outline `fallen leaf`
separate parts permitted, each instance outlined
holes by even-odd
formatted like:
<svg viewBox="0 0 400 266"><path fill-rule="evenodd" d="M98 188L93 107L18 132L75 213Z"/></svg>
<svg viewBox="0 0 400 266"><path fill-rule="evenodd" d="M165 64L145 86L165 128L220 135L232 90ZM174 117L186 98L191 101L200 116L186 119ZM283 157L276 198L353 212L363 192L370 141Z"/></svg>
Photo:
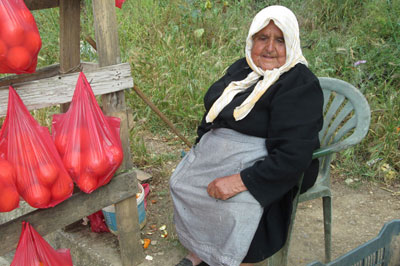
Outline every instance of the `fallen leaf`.
<svg viewBox="0 0 400 266"><path fill-rule="evenodd" d="M148 248L149 244L150 246L151 240L152 239L145 238L144 241L143 247L144 249Z"/></svg>

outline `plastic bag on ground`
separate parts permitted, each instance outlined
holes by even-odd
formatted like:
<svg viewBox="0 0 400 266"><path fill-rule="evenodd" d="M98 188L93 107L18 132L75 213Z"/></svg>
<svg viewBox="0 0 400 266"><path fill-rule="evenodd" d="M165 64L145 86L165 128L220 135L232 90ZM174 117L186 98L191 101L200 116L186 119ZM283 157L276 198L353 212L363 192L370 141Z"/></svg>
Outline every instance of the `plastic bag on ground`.
<svg viewBox="0 0 400 266"><path fill-rule="evenodd" d="M56 250L46 242L46 240L27 222L22 222L22 230L17 248L15 253L14 258L10 266L73 266L72 260L69 249L62 249Z"/></svg>
<svg viewBox="0 0 400 266"><path fill-rule="evenodd" d="M4 150L5 157L15 170L15 182L19 195L30 205L35 208L44 208L53 207L71 196L73 191L73 182L66 170L57 151L47 128L40 126L38 122L33 118L24 104L14 89L10 85L7 114L2 128L0 132L0 150Z"/></svg>
<svg viewBox="0 0 400 266"><path fill-rule="evenodd" d="M100 233L103 232L110 232L106 224L103 212L100 210L86 217L89 219L92 232Z"/></svg>
<svg viewBox="0 0 400 266"><path fill-rule="evenodd" d="M36 71L37 57L42 45L41 39L39 33L34 17L26 6L23 0L0 0L0 73L14 73L18 74L25 73L32 73Z"/></svg>
<svg viewBox="0 0 400 266"><path fill-rule="evenodd" d="M122 162L123 158L123 154L119 132L120 132L120 119L115 117L108 117L104 115L83 72L81 72L79 76L70 107L65 114L57 114L53 115L52 128L52 135L58 151L63 161L65 167L74 181L81 190L86 193L90 193L99 187L108 183Z"/></svg>

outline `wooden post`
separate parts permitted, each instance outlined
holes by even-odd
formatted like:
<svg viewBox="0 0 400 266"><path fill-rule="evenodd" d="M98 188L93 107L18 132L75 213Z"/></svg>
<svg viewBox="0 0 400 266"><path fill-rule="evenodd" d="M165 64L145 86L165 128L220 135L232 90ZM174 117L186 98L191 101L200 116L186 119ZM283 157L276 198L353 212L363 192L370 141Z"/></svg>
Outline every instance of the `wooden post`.
<svg viewBox="0 0 400 266"><path fill-rule="evenodd" d="M94 18L94 23L99 64L99 67L121 63L117 22L115 8L115 1L107 0L96 0L92 1ZM138 265L143 259L143 249L140 243L140 230L136 199L132 197L116 204L116 213L119 238L122 264L125 266ZM124 160L121 166L124 169L129 169L133 167L129 145L129 134L124 92L119 92L102 95L103 112L108 115L117 116L121 119L121 139L124 152ZM137 179L131 181L137 185Z"/></svg>
<svg viewBox="0 0 400 266"><path fill-rule="evenodd" d="M79 68L80 64L80 0L59 0L60 26L60 73L68 73ZM66 112L69 107L69 103L60 105L61 112Z"/></svg>
<svg viewBox="0 0 400 266"><path fill-rule="evenodd" d="M115 2L107 0L97 0L92 3L93 7L95 32L97 49L99 60L99 67L121 63L117 23L115 9ZM126 111L125 98L124 91L108 94L102 96L103 111L109 115L113 115L115 112L117 116L123 115L127 116ZM122 165L123 168L128 169L133 167L130 155L130 152L128 143L123 143L124 151L124 161ZM122 125L121 123L121 140L129 140L129 135L127 122ZM120 117L122 120L127 121L126 117Z"/></svg>

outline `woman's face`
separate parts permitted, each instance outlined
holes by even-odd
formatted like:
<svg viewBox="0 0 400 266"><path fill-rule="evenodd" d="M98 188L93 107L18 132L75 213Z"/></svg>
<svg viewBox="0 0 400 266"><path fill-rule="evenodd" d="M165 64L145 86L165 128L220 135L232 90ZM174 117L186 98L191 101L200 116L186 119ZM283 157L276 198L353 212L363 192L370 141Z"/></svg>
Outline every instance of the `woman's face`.
<svg viewBox="0 0 400 266"><path fill-rule="evenodd" d="M286 50L285 43L282 31L276 26L272 20L271 20L269 24L253 36L253 46L251 50L251 57L255 65L261 68L265 71L280 67L285 64L286 60Z"/></svg>

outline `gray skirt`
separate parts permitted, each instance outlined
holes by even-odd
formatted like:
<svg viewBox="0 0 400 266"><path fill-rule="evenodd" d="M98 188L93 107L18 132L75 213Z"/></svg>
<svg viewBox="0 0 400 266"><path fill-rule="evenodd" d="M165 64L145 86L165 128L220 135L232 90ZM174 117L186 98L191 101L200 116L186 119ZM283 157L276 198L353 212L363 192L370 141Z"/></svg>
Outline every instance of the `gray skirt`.
<svg viewBox="0 0 400 266"><path fill-rule="evenodd" d="M207 185L216 178L231 175L251 166L257 161L263 159L267 154L265 139L247 135L225 128L219 128L210 131L203 135L199 143L189 151L178 165L171 177L170 182L171 195L174 206L174 222L179 239L183 246L194 253L205 262L212 266L222 265L227 266L239 265L246 255L263 213L263 209L257 200L246 190L227 200L218 200L209 196L207 192Z"/></svg>

